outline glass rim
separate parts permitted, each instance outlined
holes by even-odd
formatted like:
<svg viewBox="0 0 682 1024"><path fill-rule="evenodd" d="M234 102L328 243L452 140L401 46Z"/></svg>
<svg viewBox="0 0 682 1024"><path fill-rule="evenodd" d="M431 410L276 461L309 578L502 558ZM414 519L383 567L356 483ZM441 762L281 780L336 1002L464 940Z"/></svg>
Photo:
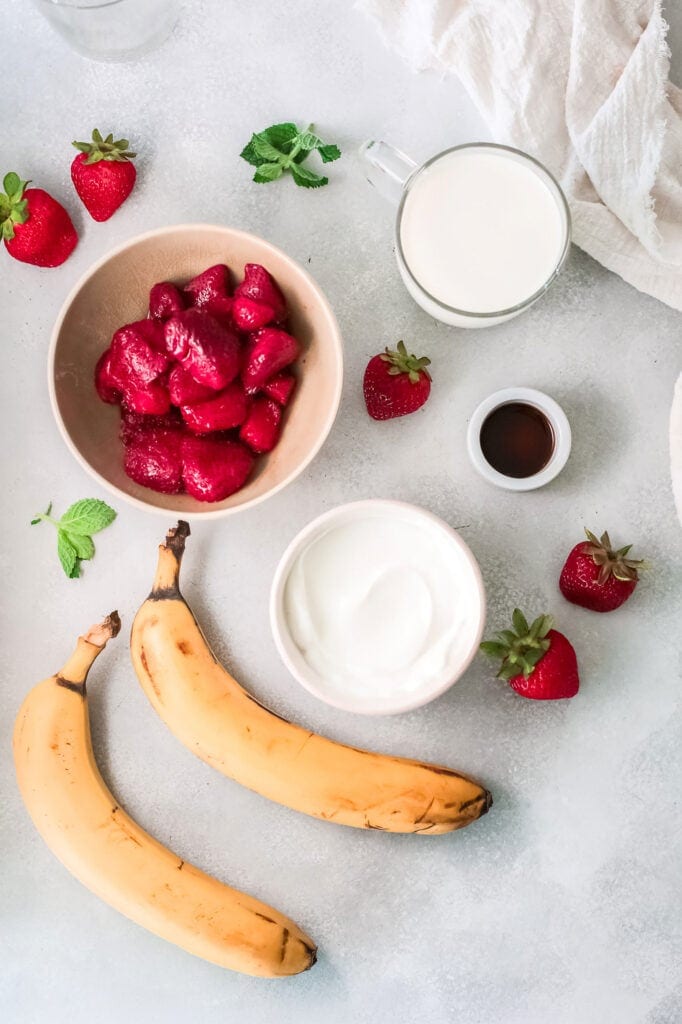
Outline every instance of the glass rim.
<svg viewBox="0 0 682 1024"><path fill-rule="evenodd" d="M417 288L430 300L444 311L470 318L489 319L520 312L532 304L547 291L564 266L570 249L572 224L570 211L566 197L560 185L554 176L540 161L518 148L491 142L473 142L453 146L435 155L416 168L406 181L397 212L395 233L397 254L401 265ZM531 296L514 305L500 310L485 312L466 310L449 305L430 293L414 275L405 256L402 244L400 228L405 204L412 186L421 173L445 156L453 152L471 148L492 149L514 154L539 168L556 190L564 216L564 239L561 253L554 269L547 279Z"/></svg>
<svg viewBox="0 0 682 1024"><path fill-rule="evenodd" d="M119 5L128 1L126 0L100 0L94 3L84 3L77 0L38 0L42 4L49 7L66 8L83 11L98 10Z"/></svg>

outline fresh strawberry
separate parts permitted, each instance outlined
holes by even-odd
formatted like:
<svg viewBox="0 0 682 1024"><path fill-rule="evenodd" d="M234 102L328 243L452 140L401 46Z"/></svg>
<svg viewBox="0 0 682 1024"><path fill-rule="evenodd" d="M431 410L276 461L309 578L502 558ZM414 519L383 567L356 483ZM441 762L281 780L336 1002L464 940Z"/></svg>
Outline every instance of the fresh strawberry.
<svg viewBox="0 0 682 1024"><path fill-rule="evenodd" d="M121 412L121 421L119 435L125 446L129 444L140 435L152 428L159 428L165 430L184 430L178 409L171 409L165 414L157 416L146 415L134 412L122 405Z"/></svg>
<svg viewBox="0 0 682 1024"><path fill-rule="evenodd" d="M158 343L160 327L154 321L144 320L126 325L115 332L109 351L108 373L111 381L125 393L140 390L158 378L166 370L169 360L166 354L155 347Z"/></svg>
<svg viewBox="0 0 682 1024"><path fill-rule="evenodd" d="M230 278L228 266L220 264L210 267L194 278L185 286L185 291L190 302L195 308L204 310L219 319L229 317L231 313L233 300L230 294Z"/></svg>
<svg viewBox="0 0 682 1024"><path fill-rule="evenodd" d="M299 343L293 336L278 328L265 327L250 335L245 364L242 371L242 378L246 392L252 395L283 369L297 359L300 351Z"/></svg>
<svg viewBox="0 0 682 1024"><path fill-rule="evenodd" d="M170 282L158 282L151 288L149 302L149 316L154 320L164 321L185 309L188 304L183 293L177 286Z"/></svg>
<svg viewBox="0 0 682 1024"><path fill-rule="evenodd" d="M247 332L253 331L274 321L275 313L271 307L245 296L235 296L232 307L232 318L235 325L238 329Z"/></svg>
<svg viewBox="0 0 682 1024"><path fill-rule="evenodd" d="M281 426L282 410L280 405L274 400L264 397L257 397L254 401L247 417L240 430L240 439L246 443L255 453L265 453L271 451L278 442Z"/></svg>
<svg viewBox="0 0 682 1024"><path fill-rule="evenodd" d="M221 390L238 375L241 359L241 349L238 337L232 330L222 325L212 316L204 311L191 308L169 319L164 325L166 348L170 355L180 362L196 381L216 390Z"/></svg>
<svg viewBox="0 0 682 1024"><path fill-rule="evenodd" d="M185 437L182 442L183 468L183 481L186 492L200 501L220 501L237 491L244 485L253 467L254 457L248 449L237 441L206 437Z"/></svg>
<svg viewBox="0 0 682 1024"><path fill-rule="evenodd" d="M636 586L639 578L638 569L643 565L643 561L627 558L631 545L618 549L613 549L608 533L604 532L599 540L591 531L586 530L587 541L578 544L571 550L562 569L559 584L562 593L568 601L597 612L607 612L617 609L629 598Z"/></svg>
<svg viewBox="0 0 682 1024"><path fill-rule="evenodd" d="M283 322L287 316L286 302L280 289L270 274L262 265L249 263L244 266L244 277L234 292L235 298L240 297L247 298L274 311L272 319L276 322Z"/></svg>
<svg viewBox="0 0 682 1024"><path fill-rule="evenodd" d="M73 142L74 146L80 151L71 164L71 177L77 193L94 220L100 222L107 221L129 196L135 184L136 172L132 159L137 155L128 149L128 140L123 139L115 141L111 133L104 139L96 128L92 133L92 142Z"/></svg>
<svg viewBox="0 0 682 1024"><path fill-rule="evenodd" d="M181 406L181 412L183 419L187 425L194 433L203 434L235 428L243 424L246 419L249 405L249 400L238 383L232 383L222 391L207 400L194 404Z"/></svg>
<svg viewBox="0 0 682 1024"><path fill-rule="evenodd" d="M270 379L264 386L262 390L269 397L277 401L283 407L287 405L296 386L296 379L291 373L283 372Z"/></svg>
<svg viewBox="0 0 682 1024"><path fill-rule="evenodd" d="M552 628L553 621L550 615L540 615L530 626L520 610L516 608L513 614L513 630L505 630L497 634L497 640L483 642L480 646L483 653L503 660L497 677L507 680L515 691L526 698L540 700L560 699L573 697L579 691L579 676L575 651L565 636Z"/></svg>
<svg viewBox="0 0 682 1024"><path fill-rule="evenodd" d="M148 427L137 432L130 440L125 451L124 467L127 475L138 484L163 493L176 494L182 490L182 447L183 437L181 431L156 427Z"/></svg>
<svg viewBox="0 0 682 1024"><path fill-rule="evenodd" d="M171 405L166 382L161 379L150 382L144 386L124 391L123 403L125 407L133 412L148 415L161 416L168 412Z"/></svg>
<svg viewBox="0 0 682 1024"><path fill-rule="evenodd" d="M374 356L368 364L364 374L363 387L365 401L368 413L374 420L385 420L410 414L422 407L428 399L431 388L431 378L426 368L431 362L427 357L418 358L408 354L404 342L400 341L397 346L397 351L386 349L384 353Z"/></svg>
<svg viewBox="0 0 682 1024"><path fill-rule="evenodd" d="M197 382L182 365L176 364L171 371L168 380L169 393L171 402L177 406L191 405L203 401L216 395L216 391L212 388Z"/></svg>
<svg viewBox="0 0 682 1024"><path fill-rule="evenodd" d="M103 352L98 361L95 368L95 385L99 398L104 402L111 404L116 404L120 403L122 396L121 388L116 383L112 376L110 363L111 357L111 351L108 349Z"/></svg>
<svg viewBox="0 0 682 1024"><path fill-rule="evenodd" d="M78 239L75 229L67 211L43 189L27 189L28 181L22 181L16 173L11 172L4 176L3 185L5 193L0 193L0 226L7 251L18 261L42 267L55 267L63 264L76 246Z"/></svg>

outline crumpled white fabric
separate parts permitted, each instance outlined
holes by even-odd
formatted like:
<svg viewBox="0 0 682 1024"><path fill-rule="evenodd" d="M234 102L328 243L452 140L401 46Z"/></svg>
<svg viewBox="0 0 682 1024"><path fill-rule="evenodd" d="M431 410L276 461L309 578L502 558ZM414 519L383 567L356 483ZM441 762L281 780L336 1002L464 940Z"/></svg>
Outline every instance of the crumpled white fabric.
<svg viewBox="0 0 682 1024"><path fill-rule="evenodd" d="M415 71L429 69L458 76L488 125L493 139L525 150L545 164L560 181L571 206L574 243L635 287L682 311L682 92L668 81L669 54L660 0L356 0L356 6L375 21L386 43L398 51ZM673 465L681 475L682 451L673 452ZM679 510L682 476L675 484Z"/></svg>

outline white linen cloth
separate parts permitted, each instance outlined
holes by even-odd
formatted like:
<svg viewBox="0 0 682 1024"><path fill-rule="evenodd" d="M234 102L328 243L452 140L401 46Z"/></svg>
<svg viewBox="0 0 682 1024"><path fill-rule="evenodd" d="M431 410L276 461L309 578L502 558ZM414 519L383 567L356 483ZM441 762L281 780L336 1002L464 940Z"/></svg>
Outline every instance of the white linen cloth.
<svg viewBox="0 0 682 1024"><path fill-rule="evenodd" d="M386 43L398 51L415 71L429 69L458 76L488 125L494 141L518 147L541 160L560 181L571 206L574 243L635 287L682 311L682 92L668 81L669 54L660 0L356 0L356 5L376 23ZM682 451L677 449L672 460L678 474L674 486L682 519ZM670 433L682 447L682 435L677 429ZM682 404L682 389L678 383L677 402ZM682 411L674 411L675 422L682 418Z"/></svg>

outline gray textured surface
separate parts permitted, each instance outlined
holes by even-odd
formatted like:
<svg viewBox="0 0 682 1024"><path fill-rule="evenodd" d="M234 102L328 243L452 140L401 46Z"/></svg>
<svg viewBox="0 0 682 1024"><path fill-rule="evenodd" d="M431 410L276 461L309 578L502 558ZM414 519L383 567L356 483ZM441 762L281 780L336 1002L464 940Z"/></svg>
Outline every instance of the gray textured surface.
<svg viewBox="0 0 682 1024"><path fill-rule="evenodd" d="M24 44L6 53L0 71L4 101L2 161L65 198L83 236L78 250L62 269L40 272L1 256L3 280L3 489L2 858L0 1012L6 1024L220 1021L384 1024L422 1019L439 1024L672 1024L682 1021L679 648L680 532L673 513L667 469L666 422L679 360L680 315L631 289L579 253L545 301L519 320L482 333L462 333L431 322L404 293L391 257L391 211L361 182L352 155L330 169L334 184L316 194L281 186L256 187L236 155L251 130L283 118L312 119L350 155L362 138L379 133L419 157L484 134L470 103L454 83L409 76L346 4L192 2L169 44L136 65L101 67L71 54L24 2L11 0L6 16L22 22ZM205 869L268 900L295 917L320 942L321 958L313 972L286 982L259 982L221 971L161 942L111 911L66 874L37 836L17 796L8 740L15 711L27 688L59 665L77 632L115 605L127 624L147 591L163 520L120 506L118 522L97 541L97 556L78 583L61 576L49 526L30 529L27 520L51 498L60 512L74 499L97 492L61 443L46 403L45 364L50 325L69 288L93 260L136 231L190 219L229 223L262 234L310 266L337 311L346 341L347 375L342 411L327 445L304 478L260 509L194 532L186 563L186 591L219 653L259 696L287 715L339 739L449 763L485 778L496 798L492 814L461 834L429 840L336 829L274 806L213 773L178 744L153 714L133 677L124 636L101 658L91 686L95 744L102 769L119 799L153 834ZM416 501L459 526L483 566L491 627L500 627L513 604L553 611L578 648L584 686L574 702L543 706L517 699L478 661L459 685L428 708L393 719L365 719L337 712L312 699L289 677L277 658L266 617L270 578L286 542L312 516L343 501L374 495ZM486 393L514 382L544 388L562 402L574 427L574 454L563 476L542 492L514 496L489 489L470 469L463 444L467 415ZM564 603L556 589L557 569L584 524L636 541L654 565L631 603L613 616L596 617ZM127 133L141 153L136 194L109 224L88 221L69 187L70 140L95 126ZM408 420L376 425L365 416L358 382L368 356L401 336L432 355L435 387L426 410ZM671 39L682 72L682 15L676 13Z"/></svg>

